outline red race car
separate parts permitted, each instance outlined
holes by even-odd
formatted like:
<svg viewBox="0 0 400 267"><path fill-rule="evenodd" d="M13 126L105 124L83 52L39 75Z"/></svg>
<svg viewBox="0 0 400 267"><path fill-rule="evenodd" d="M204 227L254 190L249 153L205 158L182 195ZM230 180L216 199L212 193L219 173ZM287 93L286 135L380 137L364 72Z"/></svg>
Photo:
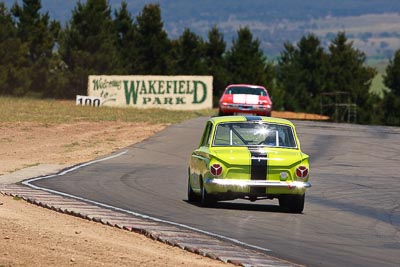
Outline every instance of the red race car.
<svg viewBox="0 0 400 267"><path fill-rule="evenodd" d="M271 116L272 106L272 102L269 96L267 89L265 87L257 85L241 84L233 84L228 86L227 86L219 101L219 115L250 115Z"/></svg>

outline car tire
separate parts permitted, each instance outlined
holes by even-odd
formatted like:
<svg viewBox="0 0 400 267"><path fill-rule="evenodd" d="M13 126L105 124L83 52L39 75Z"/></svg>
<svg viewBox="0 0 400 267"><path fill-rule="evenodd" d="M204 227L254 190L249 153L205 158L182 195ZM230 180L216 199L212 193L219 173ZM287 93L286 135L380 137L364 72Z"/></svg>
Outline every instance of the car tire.
<svg viewBox="0 0 400 267"><path fill-rule="evenodd" d="M205 188L202 183L201 192L201 206L205 207L209 207L214 205L216 201L214 196L208 194Z"/></svg>
<svg viewBox="0 0 400 267"><path fill-rule="evenodd" d="M285 208L285 209L287 208L289 204L288 205L289 201L288 196L284 195L280 195L282 196L279 196L278 201L279 199L279 205L281 208Z"/></svg>
<svg viewBox="0 0 400 267"><path fill-rule="evenodd" d="M200 199L198 195L196 195L191 186L190 181L190 176L189 174L188 184L188 188L187 197L189 202L198 202Z"/></svg>
<svg viewBox="0 0 400 267"><path fill-rule="evenodd" d="M301 194L303 195L286 195L279 197L279 203L280 207L287 209L292 213L302 213L304 209L305 195L306 194Z"/></svg>

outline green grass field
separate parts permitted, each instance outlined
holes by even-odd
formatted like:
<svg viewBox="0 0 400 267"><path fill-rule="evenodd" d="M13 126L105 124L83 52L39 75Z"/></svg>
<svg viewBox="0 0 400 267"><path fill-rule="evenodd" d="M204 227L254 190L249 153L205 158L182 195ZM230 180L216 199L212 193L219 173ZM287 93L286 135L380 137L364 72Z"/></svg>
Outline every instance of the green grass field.
<svg viewBox="0 0 400 267"><path fill-rule="evenodd" d="M382 97L383 97L383 92L389 89L385 87L383 83L383 75L384 74L378 73L372 81L370 89L371 90L369 91L377 94Z"/></svg>
<svg viewBox="0 0 400 267"><path fill-rule="evenodd" d="M387 65L388 65L388 60L376 59L369 59L366 64L376 69L378 73L374 78L371 85L370 89L370 93L371 92L375 93L383 97L383 92L389 89L385 87L385 86L383 82L383 75L385 74Z"/></svg>
<svg viewBox="0 0 400 267"><path fill-rule="evenodd" d="M77 106L73 100L45 100L25 98L0 97L0 122L36 122L46 124L69 123L83 121L92 121L96 122L103 121L143 122L154 124L162 123L169 124L178 123L193 118L201 116L209 116L216 115L216 110L211 109L207 110L193 111L178 111L150 109L123 108L107 107L97 107Z"/></svg>

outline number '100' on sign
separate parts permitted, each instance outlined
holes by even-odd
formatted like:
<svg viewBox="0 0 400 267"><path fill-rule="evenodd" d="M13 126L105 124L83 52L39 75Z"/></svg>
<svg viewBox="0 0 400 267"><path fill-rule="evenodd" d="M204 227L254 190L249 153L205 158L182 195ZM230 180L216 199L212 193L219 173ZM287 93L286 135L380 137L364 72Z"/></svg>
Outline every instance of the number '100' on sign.
<svg viewBox="0 0 400 267"><path fill-rule="evenodd" d="M77 95L76 98L76 105L87 106L92 106L96 107L101 105L102 103L102 99L99 97L85 96L81 95Z"/></svg>

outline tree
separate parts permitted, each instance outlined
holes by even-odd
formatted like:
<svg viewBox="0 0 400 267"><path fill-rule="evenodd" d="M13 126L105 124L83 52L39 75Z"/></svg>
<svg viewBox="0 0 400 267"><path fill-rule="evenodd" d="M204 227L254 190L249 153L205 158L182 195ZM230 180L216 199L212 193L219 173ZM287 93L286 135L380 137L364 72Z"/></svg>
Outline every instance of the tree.
<svg viewBox="0 0 400 267"><path fill-rule="evenodd" d="M29 75L30 71L28 57L29 54L27 45L23 44L17 36L17 30L15 26L15 22L3 3L0 3L0 95L12 95L19 96L23 95L27 92L30 85L30 79Z"/></svg>
<svg viewBox="0 0 400 267"><path fill-rule="evenodd" d="M376 70L370 67L364 66L366 58L365 54L357 49L353 48L353 43L348 40L344 32L339 32L329 47L328 65L327 88L330 92L340 91L349 93L349 97L348 101L357 105L357 122L366 123L371 120L371 108L369 98L371 97L369 90L372 80L376 74Z"/></svg>
<svg viewBox="0 0 400 267"><path fill-rule="evenodd" d="M237 39L233 40L232 47L226 54L226 67L231 76L230 79L232 83L244 83L264 85L264 87L267 83L266 74L266 58L260 48L260 42L258 39L254 40L249 28L245 27L238 30L237 35L238 35Z"/></svg>
<svg viewBox="0 0 400 267"><path fill-rule="evenodd" d="M284 43L284 51L280 55L278 59L277 76L277 88L280 88L281 95L280 102L281 108L284 110L289 110L293 111L297 109L296 100L295 98L290 97L290 94L288 94L288 99L286 96L286 92L290 92L295 90L296 86L297 74L297 65L295 59L296 50L295 46L288 42ZM274 107L276 107L275 104L275 98L274 101ZM282 99L286 99L283 102Z"/></svg>
<svg viewBox="0 0 400 267"><path fill-rule="evenodd" d="M138 74L151 75L164 75L169 73L169 66L171 45L166 32L163 28L163 23L161 19L161 15L160 6L157 4L149 4L143 7L141 14L136 18L137 22L137 28L138 32L137 37L137 57L134 62L137 75Z"/></svg>
<svg viewBox="0 0 400 267"><path fill-rule="evenodd" d="M289 43L284 44L284 51L282 52L278 61L278 80L279 88L283 88L285 92L284 95L283 108L287 110L309 112L315 113L319 112L320 102L320 94L325 88L326 66L326 56L318 38L311 33L310 35L302 37L296 46Z"/></svg>
<svg viewBox="0 0 400 267"><path fill-rule="evenodd" d="M29 66L32 70L29 75L31 80L29 88L29 91L33 92L37 92L43 95L49 88L49 72L52 67L53 50L61 27L59 23L55 21L50 21L49 13L40 14L41 4L41 0L23 0L23 4L21 8L16 2L12 7L11 12L16 19L17 35L21 42L27 46L29 51L28 54Z"/></svg>
<svg viewBox="0 0 400 267"><path fill-rule="evenodd" d="M386 68L386 73L384 76L384 84L391 90L384 93L383 103L382 107L383 111L383 116L385 124L390 125L396 126L400 126L400 49L395 52L394 58L390 60L389 64Z"/></svg>
<svg viewBox="0 0 400 267"><path fill-rule="evenodd" d="M382 102L383 112L383 118L385 125L398 126L400 126L400 97L396 96L393 92L385 92L385 95Z"/></svg>
<svg viewBox="0 0 400 267"><path fill-rule="evenodd" d="M386 73L383 78L384 78L384 83L386 87L390 88L392 93L398 97L400 97L400 49L395 52L394 58L390 60L388 65L386 68Z"/></svg>
<svg viewBox="0 0 400 267"><path fill-rule="evenodd" d="M135 60L138 56L137 49L137 38L138 40L137 31L138 31L136 26L133 22L131 15L128 11L126 2L122 2L120 9L115 11L114 14L115 16L114 23L116 34L116 43L117 49L122 66L121 74L135 74Z"/></svg>
<svg viewBox="0 0 400 267"><path fill-rule="evenodd" d="M224 40L223 35L215 25L208 31L208 42L205 43L204 54L205 61L208 69L207 73L213 76L213 90L214 106L217 106L219 98L222 95L223 91L227 85L229 78L228 72L225 67L226 65L224 56L226 51L226 44Z"/></svg>
<svg viewBox="0 0 400 267"><path fill-rule="evenodd" d="M204 61L204 41L198 36L194 33L188 29L185 29L183 33L179 39L173 44L175 66L173 67L175 74L180 75L202 75L206 74L206 65Z"/></svg>
<svg viewBox="0 0 400 267"><path fill-rule="evenodd" d="M120 73L122 65L116 49L116 36L114 24L112 20L110 7L107 0L87 0L85 4L78 2L72 13L72 17L62 35L60 46L60 54L62 59L65 63L68 70L66 74L70 82L63 95L70 98L78 94L86 94L88 78L89 75L110 75Z"/></svg>

